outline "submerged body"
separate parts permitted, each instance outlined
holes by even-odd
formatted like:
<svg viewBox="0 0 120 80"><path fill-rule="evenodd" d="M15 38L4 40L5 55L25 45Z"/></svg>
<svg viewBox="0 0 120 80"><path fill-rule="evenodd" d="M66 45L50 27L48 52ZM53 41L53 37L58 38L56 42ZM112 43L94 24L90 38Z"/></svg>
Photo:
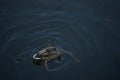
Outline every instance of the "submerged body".
<svg viewBox="0 0 120 80"><path fill-rule="evenodd" d="M37 53L33 55L33 62L36 64L40 64L40 62L44 62L45 64L46 69L49 70L47 63L48 62L56 59L60 59L61 55L65 53L69 54L70 55L78 62L80 62L80 60L70 52L62 49L57 49L59 48L51 46L46 48L45 48L41 50Z"/></svg>

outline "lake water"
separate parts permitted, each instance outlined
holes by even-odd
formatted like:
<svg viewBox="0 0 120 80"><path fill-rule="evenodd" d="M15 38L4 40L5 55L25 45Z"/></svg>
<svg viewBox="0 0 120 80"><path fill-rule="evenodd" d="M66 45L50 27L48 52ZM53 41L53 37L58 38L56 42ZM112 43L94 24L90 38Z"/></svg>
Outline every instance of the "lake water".
<svg viewBox="0 0 120 80"><path fill-rule="evenodd" d="M120 23L120 11L119 0L0 0L0 28L1 26L0 33L0 64L1 80L120 80L120 65L119 59L120 51ZM71 52L80 59L80 63L75 62L72 58L68 57L63 57L63 61L58 63L52 62L49 63L49 66L55 66L50 71L46 71L44 65L39 66L32 64L32 57L36 52L45 47L50 45L54 45L59 48L67 50Z"/></svg>

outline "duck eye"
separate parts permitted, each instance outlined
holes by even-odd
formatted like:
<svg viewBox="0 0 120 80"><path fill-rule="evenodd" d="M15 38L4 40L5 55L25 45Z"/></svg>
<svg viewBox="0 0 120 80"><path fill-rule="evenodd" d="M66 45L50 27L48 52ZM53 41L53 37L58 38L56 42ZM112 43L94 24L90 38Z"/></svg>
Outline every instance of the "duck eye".
<svg viewBox="0 0 120 80"><path fill-rule="evenodd" d="M56 48L54 48L52 49L56 51Z"/></svg>

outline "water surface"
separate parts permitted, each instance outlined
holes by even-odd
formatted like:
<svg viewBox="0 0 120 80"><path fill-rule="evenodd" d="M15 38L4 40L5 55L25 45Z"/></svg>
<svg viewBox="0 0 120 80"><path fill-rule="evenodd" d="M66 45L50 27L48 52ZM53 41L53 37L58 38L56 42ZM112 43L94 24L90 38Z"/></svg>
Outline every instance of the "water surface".
<svg viewBox="0 0 120 80"><path fill-rule="evenodd" d="M35 1L31 0L5 0L0 2L0 27L1 25L0 34L0 47L1 75L1 79L6 80L10 79L13 80L70 80L108 80L106 79L113 80L119 80L119 54L120 42L119 29L120 31L119 25L120 15L119 17L120 12L118 11L120 8L119 1L115 0L78 0L36 0ZM64 57L63 63L58 64L57 69L53 71L48 71L42 66L37 66L32 63L32 55L39 50L52 44L63 49L70 51L80 59L80 63L77 63L68 57ZM19 56L20 60L17 60ZM54 65L53 63L48 65Z"/></svg>

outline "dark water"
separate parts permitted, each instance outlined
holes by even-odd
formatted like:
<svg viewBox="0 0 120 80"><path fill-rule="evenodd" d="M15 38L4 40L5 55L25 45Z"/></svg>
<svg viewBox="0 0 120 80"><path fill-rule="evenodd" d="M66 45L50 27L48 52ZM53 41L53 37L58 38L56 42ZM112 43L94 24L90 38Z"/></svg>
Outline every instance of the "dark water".
<svg viewBox="0 0 120 80"><path fill-rule="evenodd" d="M1 80L119 80L120 70L120 64L119 60L120 50L120 23L120 11L119 0L4 0L0 2L0 28L1 26L0 33L0 66ZM37 66L32 63L32 55L39 50L51 44L63 49L70 51L80 59L80 63L74 62L71 58L65 57L64 58L63 62L59 63L58 64L54 71L48 71L42 66ZM19 56L20 60L17 60ZM48 65L54 65L53 63Z"/></svg>

